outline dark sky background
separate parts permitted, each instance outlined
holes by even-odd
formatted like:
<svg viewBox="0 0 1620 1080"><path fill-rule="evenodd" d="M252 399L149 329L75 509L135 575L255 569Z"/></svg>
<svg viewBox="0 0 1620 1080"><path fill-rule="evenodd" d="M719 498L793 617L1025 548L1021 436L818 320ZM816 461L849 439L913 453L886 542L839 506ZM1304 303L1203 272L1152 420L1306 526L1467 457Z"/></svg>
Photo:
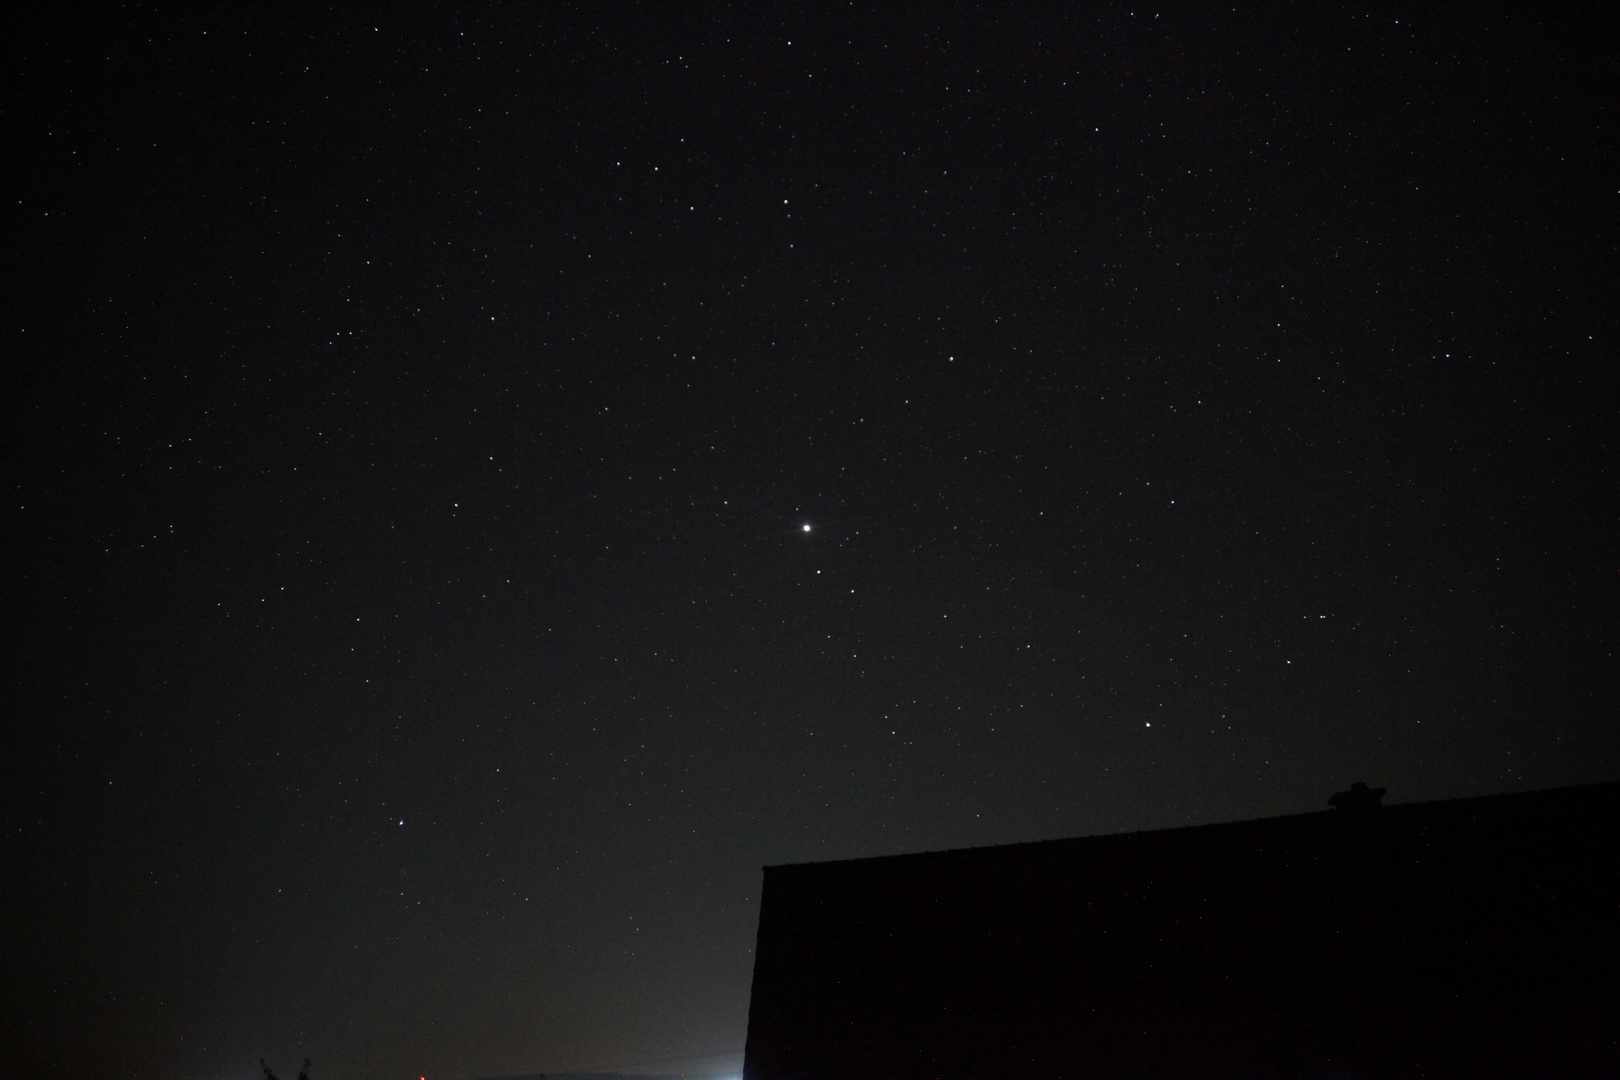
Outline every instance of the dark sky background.
<svg viewBox="0 0 1620 1080"><path fill-rule="evenodd" d="M1617 778L1617 621L1615 25L1593 16L1317 5L1233 9L752 6L313 10L140 6L5 18L5 715L0 1027L7 1076L239 1078L313 1057L316 1078L461 1077L563 1068L734 1069L744 1039L760 866L1315 811L1354 778L1413 801Z"/></svg>

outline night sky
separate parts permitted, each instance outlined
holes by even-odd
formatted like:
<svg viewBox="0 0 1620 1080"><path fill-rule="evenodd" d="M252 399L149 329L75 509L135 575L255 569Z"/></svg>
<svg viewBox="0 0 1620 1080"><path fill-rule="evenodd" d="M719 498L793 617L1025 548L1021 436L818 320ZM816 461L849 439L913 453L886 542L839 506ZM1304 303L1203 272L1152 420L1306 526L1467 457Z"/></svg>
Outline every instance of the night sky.
<svg viewBox="0 0 1620 1080"><path fill-rule="evenodd" d="M4 17L4 622L0 1067L6 1076L240 1078L314 1058L314 1078L449 1078L562 1069L734 1071L742 1057L761 866L1309 812L1358 778L1405 802L1620 778L1617 553L1616 24L1585 16L1316 5L1230 9L761 6L308 10L134 6Z"/></svg>

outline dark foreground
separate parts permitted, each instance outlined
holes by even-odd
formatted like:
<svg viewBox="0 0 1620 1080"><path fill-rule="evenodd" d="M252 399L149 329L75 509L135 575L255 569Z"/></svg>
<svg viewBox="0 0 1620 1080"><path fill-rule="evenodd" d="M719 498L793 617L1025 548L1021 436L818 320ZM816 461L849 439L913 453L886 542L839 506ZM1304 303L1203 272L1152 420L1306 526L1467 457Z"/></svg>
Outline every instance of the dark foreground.
<svg viewBox="0 0 1620 1080"><path fill-rule="evenodd" d="M766 868L745 1065L746 1080L876 1077L1620 1077L1620 783L1405 806L1355 808L1225 825L853 861Z"/></svg>

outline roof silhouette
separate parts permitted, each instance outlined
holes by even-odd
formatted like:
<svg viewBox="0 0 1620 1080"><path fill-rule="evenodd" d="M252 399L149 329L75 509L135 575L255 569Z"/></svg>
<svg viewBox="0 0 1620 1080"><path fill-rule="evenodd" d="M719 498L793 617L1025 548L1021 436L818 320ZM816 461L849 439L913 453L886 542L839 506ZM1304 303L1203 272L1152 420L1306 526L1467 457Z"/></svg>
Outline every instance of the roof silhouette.
<svg viewBox="0 0 1620 1080"><path fill-rule="evenodd" d="M1465 1075L1620 1075L1620 891L1610 865L1620 846L1620 784L1382 807L1383 791L1362 785L1340 795L1328 811L1245 822L765 869L745 1065L746 1080L798 1077L1189 1076Z"/></svg>

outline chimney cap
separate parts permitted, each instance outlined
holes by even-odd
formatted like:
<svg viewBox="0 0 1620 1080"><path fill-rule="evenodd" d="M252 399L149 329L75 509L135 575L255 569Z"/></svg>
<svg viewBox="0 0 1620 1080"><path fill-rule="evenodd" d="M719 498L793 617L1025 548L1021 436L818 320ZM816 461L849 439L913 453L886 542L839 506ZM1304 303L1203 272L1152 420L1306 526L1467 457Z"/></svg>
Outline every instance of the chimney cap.
<svg viewBox="0 0 1620 1080"><path fill-rule="evenodd" d="M1328 799L1329 804L1339 810L1355 811L1381 808L1381 799L1387 792L1386 787L1370 788L1364 781L1353 782L1348 791L1337 792Z"/></svg>

